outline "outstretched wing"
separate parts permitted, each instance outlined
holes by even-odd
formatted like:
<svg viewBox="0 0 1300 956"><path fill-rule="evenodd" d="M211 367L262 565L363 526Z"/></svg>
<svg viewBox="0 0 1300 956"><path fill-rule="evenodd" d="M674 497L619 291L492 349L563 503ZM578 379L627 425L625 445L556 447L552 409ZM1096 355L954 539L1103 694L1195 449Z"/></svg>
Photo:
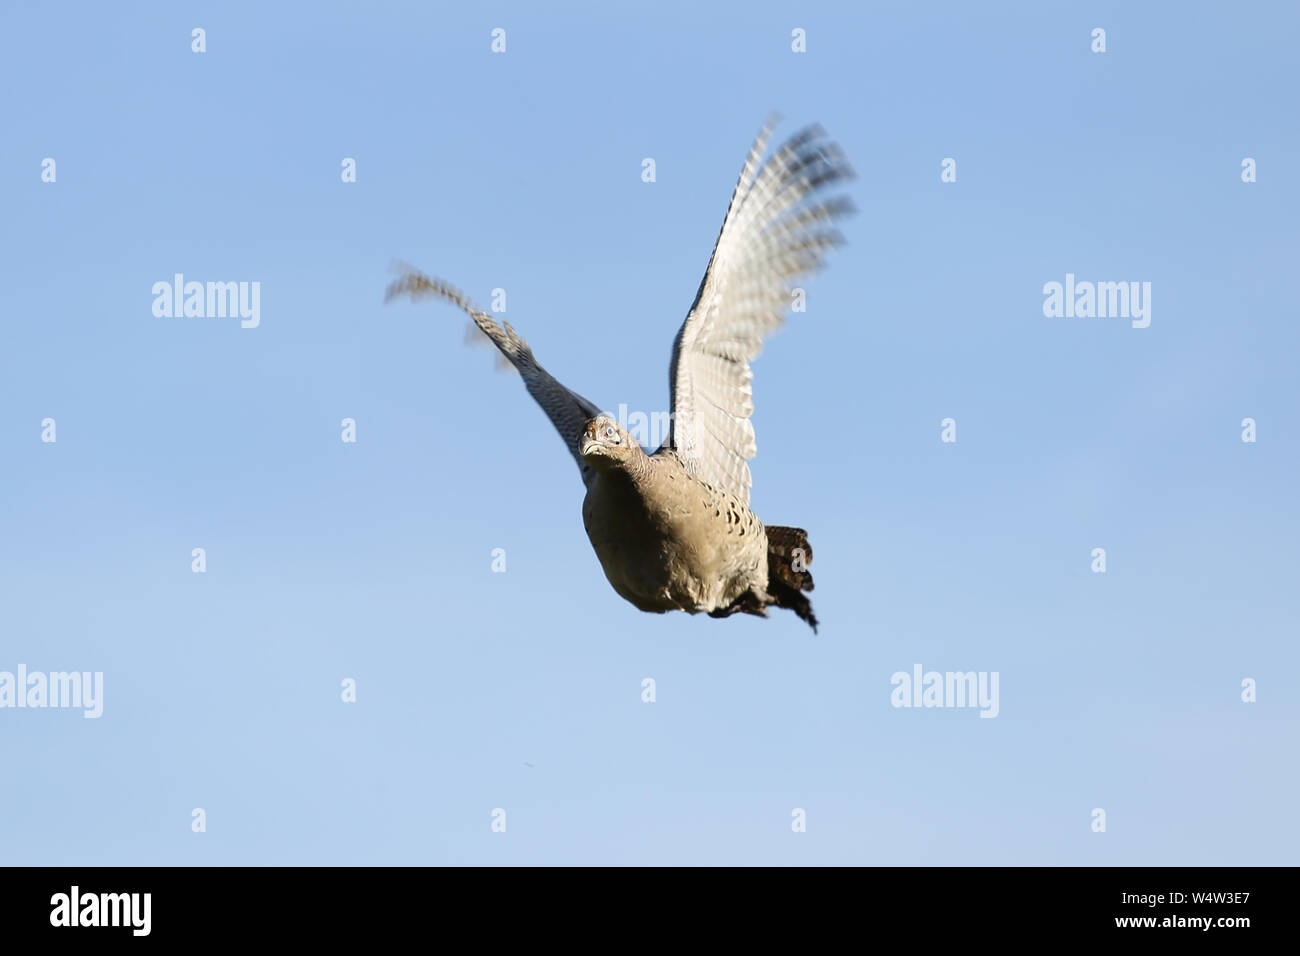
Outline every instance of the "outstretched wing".
<svg viewBox="0 0 1300 956"><path fill-rule="evenodd" d="M426 275L410 266L400 265L400 276L388 286L385 301L404 295L417 299L433 296L449 301L464 310L477 326L519 372L528 391L545 412L560 435L580 469L585 484L590 482L593 471L581 458L579 440L585 423L602 412L593 403L563 386L537 362L529 346L508 323L499 324L492 316L477 307L459 290L440 280Z"/></svg>
<svg viewBox="0 0 1300 956"><path fill-rule="evenodd" d="M673 416L668 446L673 447L689 469L701 479L748 502L751 479L748 460L756 454L750 363L760 352L764 337L783 322L793 280L822 268L825 251L844 242L832 224L853 211L852 201L842 195L822 202L815 199L826 187L851 179L853 172L839 146L824 141L824 130L814 125L794 135L763 162L774 120L767 121L750 149L696 299L676 338L670 372Z"/></svg>

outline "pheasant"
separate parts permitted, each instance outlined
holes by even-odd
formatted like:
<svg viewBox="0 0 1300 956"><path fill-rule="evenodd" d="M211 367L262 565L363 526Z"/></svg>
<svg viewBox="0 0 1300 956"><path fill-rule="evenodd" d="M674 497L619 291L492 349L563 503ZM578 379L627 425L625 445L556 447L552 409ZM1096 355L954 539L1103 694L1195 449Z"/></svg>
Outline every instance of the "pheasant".
<svg viewBox="0 0 1300 956"><path fill-rule="evenodd" d="M554 424L578 466L586 489L582 512L585 529L609 583L619 595L642 611L660 613L676 610L722 617L743 613L766 617L768 607L787 608L817 631L818 622L806 593L813 590L811 545L803 528L764 525L748 505L752 480L748 462L756 453L750 363L760 352L764 337L784 321L792 280L823 268L825 253L844 241L833 224L854 211L848 197L816 198L826 189L854 176L842 151L815 124L797 133L764 158L775 121L766 122L750 148L695 300L675 339L670 370L672 413L667 441L649 455L619 422L551 376L508 322L499 323L449 284L404 265L385 299L437 297L459 306L520 374L526 388Z"/></svg>

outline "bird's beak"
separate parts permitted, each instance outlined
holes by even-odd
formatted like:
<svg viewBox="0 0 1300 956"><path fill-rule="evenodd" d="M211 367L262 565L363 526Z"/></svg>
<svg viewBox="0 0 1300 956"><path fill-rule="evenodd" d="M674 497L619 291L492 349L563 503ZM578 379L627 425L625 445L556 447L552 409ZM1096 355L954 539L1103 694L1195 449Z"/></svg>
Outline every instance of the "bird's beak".
<svg viewBox="0 0 1300 956"><path fill-rule="evenodd" d="M599 442L589 436L584 436L581 442L580 451L585 458L594 448L599 447Z"/></svg>

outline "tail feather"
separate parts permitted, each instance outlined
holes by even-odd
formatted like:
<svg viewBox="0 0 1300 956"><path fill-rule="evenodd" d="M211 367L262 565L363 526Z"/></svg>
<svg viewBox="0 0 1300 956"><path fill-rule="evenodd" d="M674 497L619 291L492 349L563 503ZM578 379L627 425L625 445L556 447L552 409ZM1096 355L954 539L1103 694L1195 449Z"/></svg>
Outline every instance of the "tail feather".
<svg viewBox="0 0 1300 956"><path fill-rule="evenodd" d="M818 622L809 599L802 593L814 590L813 579L808 567L812 560L812 550L805 529L780 526L768 526L766 530L768 538L768 593L774 600L776 606L793 610L799 618L807 622L816 634Z"/></svg>

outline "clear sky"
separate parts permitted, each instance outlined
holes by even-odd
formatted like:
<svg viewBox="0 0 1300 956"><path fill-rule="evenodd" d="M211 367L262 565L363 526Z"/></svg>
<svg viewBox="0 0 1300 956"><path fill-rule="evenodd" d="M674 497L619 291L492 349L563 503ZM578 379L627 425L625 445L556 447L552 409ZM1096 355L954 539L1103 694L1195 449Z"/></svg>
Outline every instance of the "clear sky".
<svg viewBox="0 0 1300 956"><path fill-rule="evenodd" d="M6 279L0 287L0 671L103 671L103 711L0 708L0 863L39 864L799 864L1295 864L1298 858L1298 425L1298 12L1294 4L943 4L661 3L588 13L577 6L404 4L86 4L62 7L14 2L0 7L0 246ZM819 120L855 162L848 241L755 366L754 508L767 523L805 526L815 547L817 636L788 611L767 619L642 615L611 591L582 530L578 471L520 383L464 341L464 317L448 305L381 304L394 258L452 280L485 306L502 287L508 316L559 379L607 408L665 409L670 342L695 293L751 136L771 109L786 116L782 134ZM194 281L260 282L260 320L155 317L153 286L179 273ZM999 710L891 707L891 675L914 668L999 674ZM1150 282L1150 322L1044 316L1044 284L1077 280Z"/></svg>

